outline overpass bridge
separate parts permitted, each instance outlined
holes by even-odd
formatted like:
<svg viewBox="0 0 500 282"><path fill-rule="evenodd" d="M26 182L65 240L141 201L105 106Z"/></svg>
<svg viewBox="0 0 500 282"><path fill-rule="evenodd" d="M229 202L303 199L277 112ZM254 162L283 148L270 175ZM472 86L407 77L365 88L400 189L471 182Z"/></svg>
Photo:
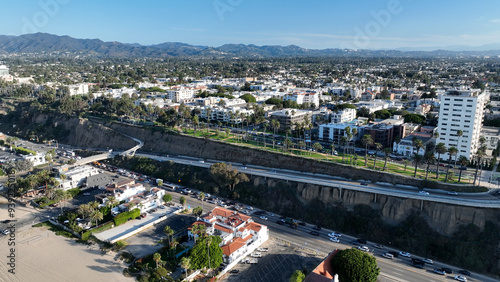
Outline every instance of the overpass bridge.
<svg viewBox="0 0 500 282"><path fill-rule="evenodd" d="M137 145L125 151L119 152L115 152L111 150L108 152L101 154L83 158L79 160L74 164L75 166L82 165L106 159L114 158L116 155L125 156L134 156L136 151L141 148L144 144L144 142L143 141L133 137L123 134L123 135L128 137L132 139L138 143Z"/></svg>

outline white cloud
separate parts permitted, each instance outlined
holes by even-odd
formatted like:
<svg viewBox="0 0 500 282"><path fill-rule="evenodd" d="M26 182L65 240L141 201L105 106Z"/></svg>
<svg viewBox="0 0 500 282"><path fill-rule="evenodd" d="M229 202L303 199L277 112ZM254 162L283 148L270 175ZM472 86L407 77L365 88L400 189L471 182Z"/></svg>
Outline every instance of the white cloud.
<svg viewBox="0 0 500 282"><path fill-rule="evenodd" d="M489 23L497 24L500 24L500 19L496 18L498 19L491 19L490 18Z"/></svg>

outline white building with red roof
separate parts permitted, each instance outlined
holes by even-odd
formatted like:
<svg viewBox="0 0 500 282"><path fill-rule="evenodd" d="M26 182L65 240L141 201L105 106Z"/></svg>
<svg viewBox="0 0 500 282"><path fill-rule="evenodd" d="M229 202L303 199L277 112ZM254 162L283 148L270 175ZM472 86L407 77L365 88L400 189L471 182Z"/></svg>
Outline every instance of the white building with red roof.
<svg viewBox="0 0 500 282"><path fill-rule="evenodd" d="M225 263L230 264L247 256L257 248L269 238L269 231L267 226L254 222L250 216L238 213L238 212L226 209L220 207L216 207L210 212L198 221L192 224L195 225L202 224L206 226L206 233L209 235L219 236L222 240L221 247L223 251L224 255L223 259ZM191 233L191 228L188 228L188 236L192 238L199 235Z"/></svg>

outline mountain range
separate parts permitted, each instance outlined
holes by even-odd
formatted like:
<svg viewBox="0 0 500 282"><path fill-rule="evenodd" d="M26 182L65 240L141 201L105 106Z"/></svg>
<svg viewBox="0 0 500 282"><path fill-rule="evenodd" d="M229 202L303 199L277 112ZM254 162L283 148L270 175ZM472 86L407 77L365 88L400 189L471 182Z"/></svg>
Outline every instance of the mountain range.
<svg viewBox="0 0 500 282"><path fill-rule="evenodd" d="M239 44L226 44L219 47L199 46L175 42L168 42L149 46L116 42L105 42L99 39L78 39L67 36L61 36L44 33L36 33L17 36L10 36L0 35L0 55L31 53L46 54L57 54L64 52L92 55L102 57L190 57L213 58L260 58L283 57L404 57L453 57L476 56L500 56L500 45L478 46L477 50L471 50L469 46L451 46L453 50L434 50L418 51L407 48L396 50L360 50L331 48L327 49L308 49L293 45L285 46L270 45L262 46ZM459 47L464 48L458 52Z"/></svg>

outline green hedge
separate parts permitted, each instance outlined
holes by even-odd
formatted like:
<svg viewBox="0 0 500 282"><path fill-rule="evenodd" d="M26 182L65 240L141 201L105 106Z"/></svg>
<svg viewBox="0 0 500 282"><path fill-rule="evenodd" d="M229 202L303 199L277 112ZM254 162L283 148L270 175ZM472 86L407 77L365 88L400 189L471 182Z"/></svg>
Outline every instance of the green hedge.
<svg viewBox="0 0 500 282"><path fill-rule="evenodd" d="M130 211L121 213L115 216L114 218L115 226L118 226L126 222L130 219L136 218L136 217L140 216L140 210L137 208Z"/></svg>
<svg viewBox="0 0 500 282"><path fill-rule="evenodd" d="M71 198L73 198L82 191L78 188L73 188L66 191L71 195Z"/></svg>
<svg viewBox="0 0 500 282"><path fill-rule="evenodd" d="M87 231L83 233L82 232L81 239L83 241L87 241L90 237L92 235L92 231Z"/></svg>
<svg viewBox="0 0 500 282"><path fill-rule="evenodd" d="M31 155L36 155L36 152L25 148L20 147L16 147L15 150L16 152L24 155L28 155L33 154Z"/></svg>

